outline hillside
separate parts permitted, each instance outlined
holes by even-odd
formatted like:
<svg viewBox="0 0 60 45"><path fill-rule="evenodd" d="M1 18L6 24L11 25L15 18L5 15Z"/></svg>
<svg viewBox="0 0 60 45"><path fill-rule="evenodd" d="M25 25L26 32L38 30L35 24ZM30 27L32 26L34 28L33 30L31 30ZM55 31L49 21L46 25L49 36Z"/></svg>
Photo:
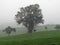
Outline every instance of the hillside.
<svg viewBox="0 0 60 45"><path fill-rule="evenodd" d="M16 35L14 36L4 37L0 38L0 44L3 45L52 45L53 43L57 45L60 45L60 37L59 33L60 35L60 30L56 30L58 31L45 31L37 32L30 34L25 33L27 34Z"/></svg>

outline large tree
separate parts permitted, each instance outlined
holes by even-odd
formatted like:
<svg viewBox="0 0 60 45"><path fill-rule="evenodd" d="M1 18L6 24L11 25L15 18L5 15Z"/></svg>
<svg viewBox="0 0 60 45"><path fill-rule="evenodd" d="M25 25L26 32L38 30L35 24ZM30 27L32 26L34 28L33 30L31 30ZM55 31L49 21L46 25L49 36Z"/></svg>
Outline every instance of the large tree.
<svg viewBox="0 0 60 45"><path fill-rule="evenodd" d="M39 4L33 4L35 5L31 5L24 7L20 8L20 12L19 10L15 16L16 22L19 24L23 23L23 25L27 28L29 33L32 33L32 30L35 28L33 27L40 23L43 23L44 22L43 17Z"/></svg>

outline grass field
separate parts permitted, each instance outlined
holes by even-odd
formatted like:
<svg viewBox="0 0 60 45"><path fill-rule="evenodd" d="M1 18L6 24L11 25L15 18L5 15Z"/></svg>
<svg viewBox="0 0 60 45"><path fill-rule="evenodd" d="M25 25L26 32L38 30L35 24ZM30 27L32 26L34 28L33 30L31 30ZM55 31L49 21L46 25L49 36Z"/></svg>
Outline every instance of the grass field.
<svg viewBox="0 0 60 45"><path fill-rule="evenodd" d="M50 31L45 31L35 32L31 34L26 33L24 34L13 35L4 37L0 37L0 45L50 45L55 44L56 45L60 45L60 30L52 30ZM18 30L18 32L19 32L19 31Z"/></svg>

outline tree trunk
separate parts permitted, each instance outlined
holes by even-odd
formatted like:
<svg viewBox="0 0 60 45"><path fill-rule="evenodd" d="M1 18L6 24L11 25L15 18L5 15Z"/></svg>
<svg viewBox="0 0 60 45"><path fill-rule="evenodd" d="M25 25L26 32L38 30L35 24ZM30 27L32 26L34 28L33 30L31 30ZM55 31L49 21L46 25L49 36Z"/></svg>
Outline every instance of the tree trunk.
<svg viewBox="0 0 60 45"><path fill-rule="evenodd" d="M28 33L32 33L33 27L34 29L34 24L32 20L30 23L29 21L28 32Z"/></svg>

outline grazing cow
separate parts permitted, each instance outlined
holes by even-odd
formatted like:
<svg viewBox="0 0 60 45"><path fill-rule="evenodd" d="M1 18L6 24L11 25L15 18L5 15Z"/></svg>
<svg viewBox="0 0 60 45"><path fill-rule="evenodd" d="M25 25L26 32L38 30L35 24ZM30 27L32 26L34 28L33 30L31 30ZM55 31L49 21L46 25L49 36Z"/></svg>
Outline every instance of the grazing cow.
<svg viewBox="0 0 60 45"><path fill-rule="evenodd" d="M36 32L35 28L34 31L35 32Z"/></svg>

